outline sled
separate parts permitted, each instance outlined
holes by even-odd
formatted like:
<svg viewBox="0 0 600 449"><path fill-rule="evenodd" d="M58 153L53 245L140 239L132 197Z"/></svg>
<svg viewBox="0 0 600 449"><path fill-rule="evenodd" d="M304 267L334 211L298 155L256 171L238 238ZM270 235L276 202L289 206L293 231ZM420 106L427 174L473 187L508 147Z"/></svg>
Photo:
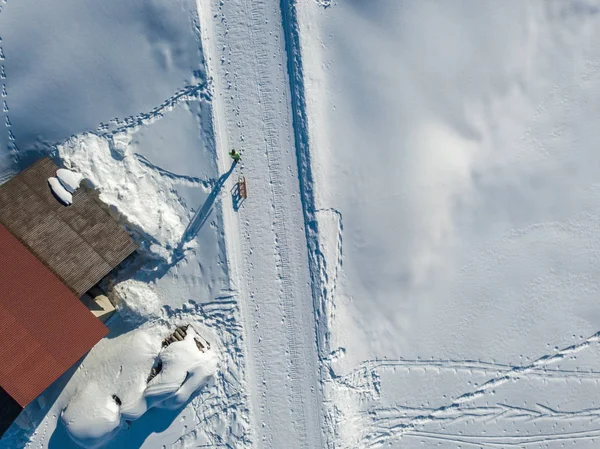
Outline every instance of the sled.
<svg viewBox="0 0 600 449"><path fill-rule="evenodd" d="M242 200L247 198L247 193L246 180L244 176L239 176L238 181L238 188L239 196Z"/></svg>

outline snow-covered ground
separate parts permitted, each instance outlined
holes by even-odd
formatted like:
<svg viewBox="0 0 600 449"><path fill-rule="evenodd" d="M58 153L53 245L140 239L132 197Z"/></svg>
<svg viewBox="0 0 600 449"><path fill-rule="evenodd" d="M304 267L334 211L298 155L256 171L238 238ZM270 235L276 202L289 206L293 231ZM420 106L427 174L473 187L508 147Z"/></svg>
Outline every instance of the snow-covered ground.
<svg viewBox="0 0 600 449"><path fill-rule="evenodd" d="M234 204L229 199L223 202L225 230L232 260L232 278L239 279L240 300L243 310L248 358L249 404L255 447L280 448L308 448L323 447L321 427L322 411L311 285L301 197L299 187L287 65L285 37L279 2L268 0L253 0L218 2L200 0L201 22L208 24L206 44L207 59L215 78L215 128L218 148L222 155L229 147L243 150L242 164L237 173L246 177L249 197L242 204L236 216Z"/></svg>
<svg viewBox="0 0 600 449"><path fill-rule="evenodd" d="M129 423L140 418L152 407L178 409L188 402L195 391L209 383L215 374L217 363L215 350L205 348L201 352L195 342L199 337L192 328L188 328L184 341L176 341L165 347L161 347L160 331L153 327L142 330L136 330L115 338L103 340L84 366L85 379L79 379L79 386L61 414L61 420L72 439L84 447L102 447L110 438L115 436L124 423ZM160 371L148 381L153 368L160 367Z"/></svg>
<svg viewBox="0 0 600 449"><path fill-rule="evenodd" d="M66 375L28 408L19 422L25 429L13 426L1 442L0 447L46 447L53 449L75 447L73 439L86 446L166 448L209 447L322 447L320 389L310 271L297 169L284 34L279 3L269 1L203 2L140 2L117 3L65 2L58 8L35 8L31 2L4 5L0 18L6 78L7 123L11 142L5 144L3 174L8 176L42 154L52 154L67 167L82 174L115 216L133 233L140 246L139 255L106 282L120 309L108 338L96 346L78 367ZM144 383L160 350L157 345L175 326L190 324L212 343L218 361L217 374L211 382L195 382L201 392L176 410L148 409ZM246 175L250 197L242 202L234 188L239 176ZM243 150L243 164L235 168L225 155L231 145ZM53 98L39 98L32 86ZM52 30L59 30L48 40L43 37ZM26 34L31 27L37 29L31 38ZM36 70L36 62L46 73Z"/></svg>
<svg viewBox="0 0 600 449"><path fill-rule="evenodd" d="M598 447L600 408L595 394L600 378L597 247L600 154L595 147L600 135L600 2L589 0L553 1L256 0L0 1L0 68L4 130L0 134L0 182L43 154L50 154L85 177L140 244L139 256L126 264L105 284L118 303L119 314L110 324L111 334L35 402L0 442L0 448L75 449L74 439L91 447L111 437L108 448L258 447L263 448L470 447L591 448ZM159 343L178 326L188 324L212 345L211 356L180 369L199 371L181 386L181 370L146 382L156 359L175 360ZM239 177L245 175L249 196L242 201L235 187ZM226 153L232 147L242 151L242 164L233 167Z"/></svg>
<svg viewBox="0 0 600 449"><path fill-rule="evenodd" d="M0 168L0 181L47 153L86 177L85 183L98 189L101 199L110 206L110 212L130 229L140 247L137 257L123 266L106 285L119 305L119 314L109 325L111 332L87 357L31 404L13 426L0 442L1 448L44 447L62 449L79 447L72 439L91 447L112 439L103 447L136 448L218 446L243 447L250 441L242 324L237 292L230 278L219 197L227 195L217 165L210 86L205 64L196 2L131 1L38 3L31 1L2 3L0 22L3 117ZM162 340L178 326L190 324L211 346L210 357L193 359L194 352L171 356L159 347ZM177 368L163 371L144 388L154 362L164 358ZM120 398L122 405L118 408L112 394Z"/></svg>
<svg viewBox="0 0 600 449"><path fill-rule="evenodd" d="M328 9L312 1L298 1L304 91L319 242L324 254L321 301L327 313L327 336L320 348L322 356L329 354L332 371L326 387L336 447L563 447L597 447L600 435L597 423L599 360L598 260L600 137L600 3L596 1L465 1L333 1Z"/></svg>

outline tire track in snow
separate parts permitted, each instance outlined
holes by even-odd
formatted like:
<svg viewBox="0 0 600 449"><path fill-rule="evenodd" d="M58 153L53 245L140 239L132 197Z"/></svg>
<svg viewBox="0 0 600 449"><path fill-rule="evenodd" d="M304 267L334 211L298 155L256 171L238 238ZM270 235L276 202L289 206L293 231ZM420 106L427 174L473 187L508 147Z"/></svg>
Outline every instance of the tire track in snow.
<svg viewBox="0 0 600 449"><path fill-rule="evenodd" d="M323 447L319 411L317 368L318 361L315 347L313 306L310 283L302 209L298 195L298 180L289 101L288 81L281 26L281 12L277 2L261 0L231 0L217 5L199 0L199 4L211 6L204 19L215 31L211 33L212 53L208 59L215 62L215 110L217 129L216 139L223 155L232 147L243 149L243 163L237 169L246 175L250 196L235 216L230 197L224 198L224 212L228 251L232 260L233 273L237 273L247 342L251 416L257 438L254 442L257 447L316 448Z"/></svg>
<svg viewBox="0 0 600 449"><path fill-rule="evenodd" d="M289 219L286 215L288 201L282 188L287 169L284 164L286 160L279 135L277 122L282 119L272 112L278 110L274 100L279 95L268 80L273 62L266 50L270 47L261 42L262 25L267 15L265 11L265 1L245 1L246 10L251 19L250 34L254 55L254 69L258 81L257 92L262 113L263 133L265 140L265 154L268 168L269 192L272 214L272 230L274 238L274 254L280 285L280 292L286 342L285 341L288 370L289 399L291 403L291 409L297 411L293 423L298 447L311 447L309 429L301 388L302 381L301 366L306 366L307 361L304 357L297 335L303 332L297 327L303 323L295 323L297 312L296 302L298 298L294 291L292 279L295 275L291 263L288 249L292 246L290 241L291 235L288 224Z"/></svg>
<svg viewBox="0 0 600 449"><path fill-rule="evenodd" d="M600 331L576 345L568 346L552 354L543 355L528 365L516 366L505 372L500 373L485 382L475 390L467 392L457 397L451 403L432 410L424 410L424 413L411 419L407 422L390 429L380 429L367 435L363 440L368 447L380 446L392 438L396 439L408 433L416 431L425 424L435 421L437 418L455 410L483 396L488 392L503 385L512 380L517 379L524 374L564 359L567 356L579 352L600 342Z"/></svg>

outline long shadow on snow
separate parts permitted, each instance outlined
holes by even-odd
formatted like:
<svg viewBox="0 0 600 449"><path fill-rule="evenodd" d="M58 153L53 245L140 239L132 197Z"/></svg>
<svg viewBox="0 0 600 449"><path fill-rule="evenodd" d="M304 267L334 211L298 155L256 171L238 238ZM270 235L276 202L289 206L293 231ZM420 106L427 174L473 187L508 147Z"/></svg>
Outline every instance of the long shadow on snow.
<svg viewBox="0 0 600 449"><path fill-rule="evenodd" d="M184 253L183 249L186 244L196 237L198 233L205 223L212 211L214 203L226 181L233 172L233 171L237 163L233 162L229 170L225 173L221 175L213 187L211 192L200 209L196 213L188 225L177 247L174 251L174 258L178 261L184 257Z"/></svg>
<svg viewBox="0 0 600 449"><path fill-rule="evenodd" d="M155 261L156 266L152 269L152 273L148 276L143 277L145 282L152 282L161 278L176 265L185 258L185 246L196 237L210 216L214 205L225 183L235 169L236 163L234 162L226 173L222 174L215 183L210 193L202 206L194 215L183 234L177 246L173 249L171 262ZM153 262L149 261L146 266L151 266Z"/></svg>
<svg viewBox="0 0 600 449"><path fill-rule="evenodd" d="M119 280L130 279L138 279L146 283L152 283L164 276L186 256L184 247L196 237L210 216L216 201L225 183L234 171L236 163L232 163L228 171L220 176L214 184L210 193L201 207L194 215L187 227L175 249L171 252L171 259L168 263L163 259L154 257L143 249L155 242L152 237L146 234L141 229L132 229L136 243L140 246L135 257L130 258L124 262L117 277ZM110 332L106 338L114 338L137 328L143 321L142 317L127 320L118 316L109 324Z"/></svg>

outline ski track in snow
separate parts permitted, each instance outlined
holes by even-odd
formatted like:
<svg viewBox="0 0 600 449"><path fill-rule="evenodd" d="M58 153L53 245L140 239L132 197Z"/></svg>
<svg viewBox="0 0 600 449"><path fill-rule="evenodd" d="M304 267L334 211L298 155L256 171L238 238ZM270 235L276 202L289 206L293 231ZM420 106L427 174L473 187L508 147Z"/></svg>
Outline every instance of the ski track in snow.
<svg viewBox="0 0 600 449"><path fill-rule="evenodd" d="M374 376L377 370L391 369L396 372L400 371L409 372L415 367L415 372L430 373L439 373L443 371L450 371L456 373L461 371L471 375L475 373L489 374L493 373L497 375L520 369L523 366L518 366L478 360L423 359L416 359L412 360L404 359L393 360L389 359L374 359L363 363L346 375L338 376L332 372L331 376L336 382L349 388L359 390L365 377ZM600 371L588 370L578 370L548 369L543 365L542 367L534 367L529 371L520 373L516 378L551 379L563 380L567 378L585 381L600 381Z"/></svg>
<svg viewBox="0 0 600 449"><path fill-rule="evenodd" d="M417 434L408 434L408 436L425 440L431 440L480 448L484 447L495 448L517 447L521 448L535 445L538 447L548 447L547 445L551 443L569 443L574 444L586 440L590 440L593 442L600 437L600 428L587 431L558 433L552 434L542 434L527 436L491 436L469 435L451 434L431 432L420 432Z"/></svg>
<svg viewBox="0 0 600 449"><path fill-rule="evenodd" d="M551 354L543 355L529 364L521 366L499 365L476 361L438 361L437 366L451 369L463 369L472 370L494 368L500 368L499 372L474 390L466 392L456 398L451 402L438 408L430 409L425 408L411 409L406 414L406 409L399 408L400 413L392 419L388 416L382 420L375 409L366 414L368 425L371 429L363 438L362 442L367 447L379 447L393 439L399 439L405 435L417 432L421 432L420 428L429 423L440 420L455 419L465 416L464 406L509 382L531 375L554 373L553 371L544 371L544 367L562 360L571 355L596 345L600 342L600 331L578 344L566 347ZM589 411L573 414L563 413L544 407L544 409L557 419L572 419L573 416L590 418ZM404 361L391 362L389 366L397 365L406 367L412 365L436 366L434 362ZM561 373L563 377L571 377L573 372L556 370L556 373ZM480 408L476 410L494 411L493 416L499 415L498 409L491 408L485 409ZM528 411L530 417L537 417L536 411ZM593 417L597 417L598 412L594 411ZM582 375L587 373L574 372ZM522 413L526 409L520 409Z"/></svg>
<svg viewBox="0 0 600 449"><path fill-rule="evenodd" d="M583 420L587 423L598 423L600 419L600 409L596 408L573 411L568 411L555 410L541 404L536 404L535 408L528 408L504 404L499 404L492 406L466 407L452 411L444 416L438 416L435 421L447 424L466 420L470 423L480 422L484 423L498 420L525 421L529 423L540 421L572 421ZM433 409L397 406L395 407L379 408L368 412L380 426L390 429L402 426L405 422L420 416L425 412L433 412ZM421 429L407 435L420 435L428 432Z"/></svg>

